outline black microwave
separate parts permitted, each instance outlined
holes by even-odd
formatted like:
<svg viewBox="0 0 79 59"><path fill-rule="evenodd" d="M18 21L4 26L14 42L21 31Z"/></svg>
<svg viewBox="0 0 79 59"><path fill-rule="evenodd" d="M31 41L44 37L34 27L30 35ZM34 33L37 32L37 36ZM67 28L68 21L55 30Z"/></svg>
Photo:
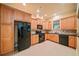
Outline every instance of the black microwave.
<svg viewBox="0 0 79 59"><path fill-rule="evenodd" d="M43 29L42 26L43 25L37 25L37 29Z"/></svg>

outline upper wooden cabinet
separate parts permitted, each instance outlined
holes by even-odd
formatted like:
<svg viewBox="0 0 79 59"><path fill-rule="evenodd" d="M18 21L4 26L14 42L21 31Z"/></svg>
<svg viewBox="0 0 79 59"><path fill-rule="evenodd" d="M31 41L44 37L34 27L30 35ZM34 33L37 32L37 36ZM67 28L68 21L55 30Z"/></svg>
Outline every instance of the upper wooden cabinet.
<svg viewBox="0 0 79 59"><path fill-rule="evenodd" d="M15 14L14 17L15 19L13 20L22 21L23 20L23 16L22 12L18 11L20 10L15 10Z"/></svg>
<svg viewBox="0 0 79 59"><path fill-rule="evenodd" d="M14 10L9 7L3 6L5 5L1 5L1 23L11 23L14 18L13 19L14 14Z"/></svg>
<svg viewBox="0 0 79 59"><path fill-rule="evenodd" d="M51 21L43 21L42 25L43 23L43 29L46 30L51 30L51 25L52 27Z"/></svg>
<svg viewBox="0 0 79 59"><path fill-rule="evenodd" d="M14 13L14 20L19 21L30 22L30 18L31 14L28 14L18 10L15 10Z"/></svg>
<svg viewBox="0 0 79 59"><path fill-rule="evenodd" d="M60 22L61 26L61 29L68 30L76 30L76 16L72 16L67 18L61 19L61 24Z"/></svg>
<svg viewBox="0 0 79 59"><path fill-rule="evenodd" d="M30 20L31 17L30 14L24 13L23 14L23 21L26 22L31 22L31 18Z"/></svg>
<svg viewBox="0 0 79 59"><path fill-rule="evenodd" d="M31 19L31 28L32 30L36 30L37 28L37 21L33 19Z"/></svg>
<svg viewBox="0 0 79 59"><path fill-rule="evenodd" d="M51 30L52 28L52 24L50 20L48 23L48 30Z"/></svg>

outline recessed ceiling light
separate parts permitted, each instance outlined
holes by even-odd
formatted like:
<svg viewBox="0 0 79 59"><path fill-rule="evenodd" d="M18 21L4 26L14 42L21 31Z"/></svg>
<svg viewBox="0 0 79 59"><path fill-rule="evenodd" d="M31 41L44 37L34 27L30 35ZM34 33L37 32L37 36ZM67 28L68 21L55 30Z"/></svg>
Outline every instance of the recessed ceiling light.
<svg viewBox="0 0 79 59"><path fill-rule="evenodd" d="M43 19L43 16L41 16L41 19Z"/></svg>
<svg viewBox="0 0 79 59"><path fill-rule="evenodd" d="M40 18L39 13L38 15L37 13L36 18Z"/></svg>
<svg viewBox="0 0 79 59"><path fill-rule="evenodd" d="M38 9L35 11L39 13L41 11Z"/></svg>
<svg viewBox="0 0 79 59"><path fill-rule="evenodd" d="M26 6L26 3L22 3L23 6Z"/></svg>
<svg viewBox="0 0 79 59"><path fill-rule="evenodd" d="M43 15L46 16L47 16L47 14Z"/></svg>

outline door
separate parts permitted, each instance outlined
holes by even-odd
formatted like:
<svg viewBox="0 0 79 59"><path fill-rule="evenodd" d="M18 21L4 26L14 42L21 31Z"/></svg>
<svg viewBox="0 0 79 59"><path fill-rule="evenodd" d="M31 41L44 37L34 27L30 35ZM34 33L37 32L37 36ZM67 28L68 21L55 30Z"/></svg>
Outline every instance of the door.
<svg viewBox="0 0 79 59"><path fill-rule="evenodd" d="M24 50L25 49L29 47L30 47L31 43L30 34L30 25L27 24L29 23L20 22L19 21L17 25L18 27L17 26L18 34L18 51Z"/></svg>

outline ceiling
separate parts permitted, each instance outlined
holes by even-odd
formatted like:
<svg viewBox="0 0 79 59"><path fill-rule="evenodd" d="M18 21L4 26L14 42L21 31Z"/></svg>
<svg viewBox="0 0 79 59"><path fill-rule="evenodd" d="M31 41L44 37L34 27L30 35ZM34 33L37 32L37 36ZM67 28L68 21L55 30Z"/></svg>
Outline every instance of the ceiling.
<svg viewBox="0 0 79 59"><path fill-rule="evenodd" d="M77 4L75 3L26 3L25 7L22 3L6 3L4 4L18 9L24 11L28 13L31 13L32 15L32 17L37 17L35 16L39 13L37 13L37 9L41 10L40 11L39 14L42 18L43 15L44 19L48 19L54 16L55 15L59 15L60 16L68 14L76 13L76 8Z"/></svg>

